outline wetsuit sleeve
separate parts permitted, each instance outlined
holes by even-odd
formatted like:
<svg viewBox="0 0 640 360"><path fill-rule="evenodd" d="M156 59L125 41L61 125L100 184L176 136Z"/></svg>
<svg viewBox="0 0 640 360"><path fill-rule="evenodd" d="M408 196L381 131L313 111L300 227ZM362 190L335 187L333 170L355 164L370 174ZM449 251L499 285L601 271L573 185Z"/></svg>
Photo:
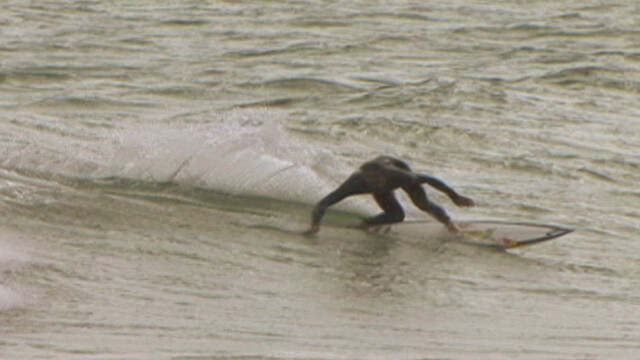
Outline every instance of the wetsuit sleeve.
<svg viewBox="0 0 640 360"><path fill-rule="evenodd" d="M347 197L356 194L363 193L365 185L360 173L356 173L350 177L341 185L335 190L322 199L315 207L312 213L312 226L318 227L322 218L326 212L327 208L341 201Z"/></svg>
<svg viewBox="0 0 640 360"><path fill-rule="evenodd" d="M417 176L419 183L426 183L439 191L444 193L451 199L455 201L460 195L456 191L441 180L435 177L427 175L421 174Z"/></svg>

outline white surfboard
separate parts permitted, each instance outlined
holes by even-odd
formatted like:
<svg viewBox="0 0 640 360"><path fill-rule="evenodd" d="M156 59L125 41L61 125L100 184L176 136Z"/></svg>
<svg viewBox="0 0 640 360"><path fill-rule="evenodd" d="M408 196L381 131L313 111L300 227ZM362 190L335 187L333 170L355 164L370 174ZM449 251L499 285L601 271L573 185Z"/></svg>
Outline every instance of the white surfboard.
<svg viewBox="0 0 640 360"><path fill-rule="evenodd" d="M463 232L459 235L449 234L441 223L422 221L409 221L392 225L388 231L399 235L422 238L435 237L452 237L471 244L506 249L530 245L551 240L570 233L574 229L547 224L490 220L468 220L457 222Z"/></svg>
<svg viewBox="0 0 640 360"><path fill-rule="evenodd" d="M465 220L456 222L461 229L461 234L451 234L441 223L430 221L409 221L388 225L384 225L377 228L370 228L364 231L380 234L386 234L415 239L438 239L460 241L474 245L490 247L501 249L508 249L530 245L551 240L571 233L574 229L549 224L518 222L499 220ZM285 227L261 224L252 226L292 234L303 234L303 224L296 223L289 227ZM331 232L335 235L337 231L361 231L349 226L326 223L321 227L319 236L326 232Z"/></svg>

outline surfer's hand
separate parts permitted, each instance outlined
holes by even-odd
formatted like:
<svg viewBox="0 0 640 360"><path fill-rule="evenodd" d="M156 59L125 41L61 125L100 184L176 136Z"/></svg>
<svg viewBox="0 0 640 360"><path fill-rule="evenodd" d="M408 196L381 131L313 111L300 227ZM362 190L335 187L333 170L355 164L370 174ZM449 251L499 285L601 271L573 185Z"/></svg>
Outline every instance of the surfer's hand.
<svg viewBox="0 0 640 360"><path fill-rule="evenodd" d="M460 195L454 199L454 203L458 206L463 207L470 207L475 206L475 201L470 198Z"/></svg>
<svg viewBox="0 0 640 360"><path fill-rule="evenodd" d="M319 225L311 225L310 228L302 232L303 235L311 235L315 234L319 232Z"/></svg>

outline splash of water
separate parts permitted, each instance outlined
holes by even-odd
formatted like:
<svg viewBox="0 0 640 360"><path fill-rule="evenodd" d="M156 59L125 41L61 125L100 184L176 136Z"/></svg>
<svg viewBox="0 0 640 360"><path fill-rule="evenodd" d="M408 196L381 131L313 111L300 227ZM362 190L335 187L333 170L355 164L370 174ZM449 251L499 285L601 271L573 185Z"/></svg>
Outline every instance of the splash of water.
<svg viewBox="0 0 640 360"><path fill-rule="evenodd" d="M346 172L330 152L290 136L285 127L276 119L270 118L268 113L250 113L244 112L234 113L225 119L205 124L149 125L130 129L117 135L117 146L109 165L105 170L112 176L151 182L168 182L214 190L235 195L263 197L292 201L314 202L318 200L318 193L324 193L336 185L332 174Z"/></svg>
<svg viewBox="0 0 640 360"><path fill-rule="evenodd" d="M13 283L11 274L32 262L29 257L0 242L0 312L10 310L24 306L25 300L21 294L13 288L12 283ZM3 231L0 235L0 240L12 237L12 235Z"/></svg>

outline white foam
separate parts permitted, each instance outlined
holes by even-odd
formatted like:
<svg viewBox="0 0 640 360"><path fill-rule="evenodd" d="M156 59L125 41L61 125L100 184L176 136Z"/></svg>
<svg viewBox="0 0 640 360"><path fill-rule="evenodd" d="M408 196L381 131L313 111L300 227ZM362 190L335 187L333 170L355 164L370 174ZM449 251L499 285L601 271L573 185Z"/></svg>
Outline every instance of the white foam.
<svg viewBox="0 0 640 360"><path fill-rule="evenodd" d="M313 202L318 200L318 193L325 193L336 185L335 174L342 178L347 172L328 151L291 137L278 120L266 111L249 113L245 111L231 114L224 119L196 125L148 125L126 130L117 135L117 149L112 158L108 175L154 182L172 182L205 188L237 195L268 197L291 201ZM332 169L332 174L325 171L328 167Z"/></svg>
<svg viewBox="0 0 640 360"><path fill-rule="evenodd" d="M27 255L20 253L6 245L7 244L0 243L0 272L3 272L16 270L30 262L30 259ZM2 233L2 237L7 236L7 233Z"/></svg>
<svg viewBox="0 0 640 360"><path fill-rule="evenodd" d="M308 142L301 136L293 135L286 127L286 114L267 109L241 109L213 118L209 121L196 123L159 121L142 125L126 125L108 132L102 131L98 134L85 133L76 139L74 129L59 121L49 121L45 118L24 119L18 127L28 129L16 142L0 148L0 155L6 155L0 163L7 170L23 170L44 174L43 178L48 179L50 174L81 179L116 177L155 183L171 182L190 187L198 187L235 195L269 198L295 202L314 203L344 180L353 169L346 167L324 144L318 145ZM350 199L342 208L359 211L363 209L362 203ZM43 133L37 131L43 123L53 130ZM53 182L39 185L53 187L60 185Z"/></svg>
<svg viewBox="0 0 640 360"><path fill-rule="evenodd" d="M22 296L13 290L0 284L0 312L10 310L24 306L24 300Z"/></svg>
<svg viewBox="0 0 640 360"><path fill-rule="evenodd" d="M3 243L0 243L0 311L7 311L24 305L24 298L8 284L12 282L9 274L21 268L30 262L29 256L20 253ZM9 235L6 233L2 233L2 238Z"/></svg>

